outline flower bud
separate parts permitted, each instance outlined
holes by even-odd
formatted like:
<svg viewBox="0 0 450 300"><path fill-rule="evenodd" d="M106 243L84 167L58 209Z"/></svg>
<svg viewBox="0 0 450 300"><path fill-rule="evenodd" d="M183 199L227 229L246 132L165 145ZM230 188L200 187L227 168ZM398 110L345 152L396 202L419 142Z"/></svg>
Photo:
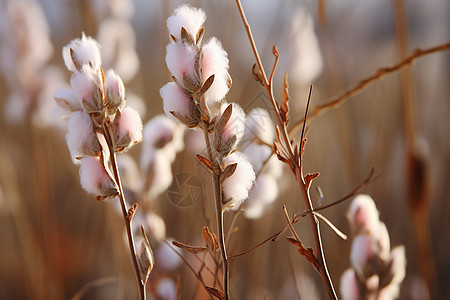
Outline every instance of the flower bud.
<svg viewBox="0 0 450 300"><path fill-rule="evenodd" d="M82 157L81 160L80 170L79 171L80 175L80 179L82 187L89 193L99 196L110 197L118 194L118 190L117 186L113 180L111 175L107 172L99 157Z"/></svg>
<svg viewBox="0 0 450 300"><path fill-rule="evenodd" d="M85 112L91 116L96 116L102 113L103 103L103 92L102 75L100 69L95 70L87 65L83 65L80 72L75 72L72 76L70 81L72 88L77 95Z"/></svg>
<svg viewBox="0 0 450 300"><path fill-rule="evenodd" d="M143 282L146 283L149 276L153 268L155 263L153 254L149 244L148 245L144 239L142 239L139 246L138 251L137 258L139 266L140 273L140 277Z"/></svg>
<svg viewBox="0 0 450 300"><path fill-rule="evenodd" d="M235 152L224 158L224 163L225 167L230 164L237 163L236 169L232 175L224 180L223 182L224 210L234 210L238 209L243 202L248 198L248 193L254 182L255 178L255 174L253 168L251 164L245 155L240 152Z"/></svg>
<svg viewBox="0 0 450 300"><path fill-rule="evenodd" d="M96 133L94 132L93 125L91 118L83 111L76 111L71 114L68 123L68 129L66 137L66 141L72 158L75 163L77 158L78 159L85 156L100 156L102 149L97 137Z"/></svg>
<svg viewBox="0 0 450 300"><path fill-rule="evenodd" d="M200 119L200 113L195 104L193 100L187 95L184 92L181 88L179 88L175 82L169 82L160 89L160 94L163 100L163 105L164 111L166 115L180 122L189 128L196 127Z"/></svg>
<svg viewBox="0 0 450 300"><path fill-rule="evenodd" d="M194 8L187 5L182 5L175 9L174 14L167 19L167 25L169 33L178 41L181 41L181 28L185 28L186 32L195 40L198 32L202 26L205 21L206 17L205 13L202 9Z"/></svg>
<svg viewBox="0 0 450 300"><path fill-rule="evenodd" d="M126 102L125 97L125 88L122 80L114 71L109 69L105 76L105 83L104 87L107 98L107 102L108 102L107 106L108 114L112 115L118 110L116 109L121 109L125 106Z"/></svg>
<svg viewBox="0 0 450 300"><path fill-rule="evenodd" d="M141 119L138 112L130 107L126 107L122 112L117 114L114 122L116 126L116 137L115 150L119 152L122 151L127 150L133 145L142 141L142 131L143 127Z"/></svg>

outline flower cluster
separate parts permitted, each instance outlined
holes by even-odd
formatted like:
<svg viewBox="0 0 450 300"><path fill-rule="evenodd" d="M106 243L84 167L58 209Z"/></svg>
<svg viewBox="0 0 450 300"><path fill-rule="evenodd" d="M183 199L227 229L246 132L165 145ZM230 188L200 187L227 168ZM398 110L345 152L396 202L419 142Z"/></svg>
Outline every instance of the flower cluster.
<svg viewBox="0 0 450 300"><path fill-rule="evenodd" d="M351 255L351 260L352 268L344 272L341 279L341 292L344 299L393 299L397 297L399 293L399 287L405 276L405 267L406 263L404 246L398 246L391 250L390 245L389 235L385 224L379 220L379 215L374 202L369 195L359 195L353 201L347 215L352 229L355 233L352 246Z"/></svg>
<svg viewBox="0 0 450 300"><path fill-rule="evenodd" d="M80 165L80 178L83 188L90 193L95 194L99 200L118 195L118 188L113 169L111 158L116 153L125 151L142 140L142 122L137 111L126 106L125 88L121 78L112 70L108 70L105 74L101 66L101 57L98 43L93 39L82 34L82 38L73 40L63 48L63 56L66 67L71 73L71 89L60 89L56 91L54 96L57 103L70 114L68 122L68 131L66 137L67 143L73 162Z"/></svg>
<svg viewBox="0 0 450 300"><path fill-rule="evenodd" d="M208 147L210 158L203 161L217 174L222 174L221 179L223 190L223 209L237 209L247 199L249 190L252 187L255 175L252 167L245 154L235 151L244 134L245 120L245 114L241 107L234 103L228 104L224 99L231 85L231 78L228 72L228 61L227 54L218 39L214 37L204 42L204 31L203 24L206 18L205 13L201 10L184 5L177 8L172 16L168 18L167 25L171 40L166 49L166 63L174 81L168 83L161 88L160 93L163 100L163 106L166 114L175 118L189 128L200 127L206 132L213 135L213 139Z"/></svg>
<svg viewBox="0 0 450 300"><path fill-rule="evenodd" d="M275 137L274 126L269 114L264 108L254 108L247 116L245 124L245 135L244 139L249 143L242 147L245 149L242 151L248 155L255 171L258 174L254 185L250 191L249 198L246 203L244 213L246 217L252 219L259 218L263 213L266 207L270 204L274 202L278 194L278 186L277 181L282 174L281 163L272 153L271 146Z"/></svg>

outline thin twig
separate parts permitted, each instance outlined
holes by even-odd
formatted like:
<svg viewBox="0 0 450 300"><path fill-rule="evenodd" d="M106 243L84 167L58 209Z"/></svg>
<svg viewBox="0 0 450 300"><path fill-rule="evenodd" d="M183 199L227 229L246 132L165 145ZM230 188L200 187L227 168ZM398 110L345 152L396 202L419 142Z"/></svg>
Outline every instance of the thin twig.
<svg viewBox="0 0 450 300"><path fill-rule="evenodd" d="M317 106L308 115L309 121L332 109L340 107L345 101L366 89L368 87L372 84L382 79L386 76L398 71L413 64L420 57L443 51L450 50L450 42L430 48L424 49L417 49L398 63L392 66L378 69L375 73L359 82L355 85L338 95L332 98L325 103ZM305 119L303 118L294 124L288 133L294 133L303 123Z"/></svg>
<svg viewBox="0 0 450 300"><path fill-rule="evenodd" d="M146 300L146 290L142 280L141 280L139 267L134 243L134 239L131 227L132 218L128 216L128 210L122 186L118 167L116 159L116 153L115 153L111 135L109 128L105 122L102 127L109 150L111 163L115 181L119 189L119 193L118 197L120 202L122 213L124 219L131 258L132 260L135 273L139 290L140 298L142 300Z"/></svg>

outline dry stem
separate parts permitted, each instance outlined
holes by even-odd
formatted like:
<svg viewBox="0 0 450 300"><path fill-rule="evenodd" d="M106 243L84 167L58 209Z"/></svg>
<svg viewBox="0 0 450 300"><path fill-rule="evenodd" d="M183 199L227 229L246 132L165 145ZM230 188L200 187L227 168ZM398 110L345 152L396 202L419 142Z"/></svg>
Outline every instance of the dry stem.
<svg viewBox="0 0 450 300"><path fill-rule="evenodd" d="M223 267L223 282L225 299L228 300L229 298L229 273L228 258L226 250L225 238L224 231L223 212L222 205L222 191L221 187L220 174L216 174L212 171L215 202L216 215L217 223L218 237L218 241L222 257ZM207 146L208 158L212 163L217 170L222 169L217 165L217 161L213 157L207 128L204 125L203 129L206 146Z"/></svg>
<svg viewBox="0 0 450 300"><path fill-rule="evenodd" d="M135 248L134 241L131 224L132 220L132 216L129 216L128 209L123 191L120 177L116 159L116 155L113 144L109 127L105 122L102 127L109 150L112 167L114 178L119 189L119 193L118 197L120 202L122 213L124 219L128 241L130 251L130 255L132 260L137 282L139 290L140 298L142 300L146 300L146 291L145 286L140 276L140 272Z"/></svg>
<svg viewBox="0 0 450 300"><path fill-rule="evenodd" d="M275 45L273 51L275 58L275 63L270 77L270 81L268 81L255 43L251 31L251 29L245 16L240 0L236 0L237 5L252 48L261 74L261 83L265 89L269 97L277 119L279 131L280 134L278 135L282 150L287 156L286 158L299 184L307 210L312 210L312 202L309 193L309 189L306 185L302 172L301 164L298 161L302 154L295 154L288 134L286 125L281 118L280 112L276 101L273 94L273 90L272 81L276 66L278 62L278 55ZM337 299L331 279L328 272L324 256L318 220L313 214L309 214L310 223L313 234L315 245L316 257L319 263L319 272L326 287L328 294L331 299ZM300 140L300 144L302 144L303 140Z"/></svg>

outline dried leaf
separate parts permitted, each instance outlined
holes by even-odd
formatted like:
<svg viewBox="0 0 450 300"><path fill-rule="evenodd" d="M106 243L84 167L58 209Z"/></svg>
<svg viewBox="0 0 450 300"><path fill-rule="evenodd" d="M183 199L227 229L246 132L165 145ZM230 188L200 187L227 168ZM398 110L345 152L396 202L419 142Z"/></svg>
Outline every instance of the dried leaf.
<svg viewBox="0 0 450 300"><path fill-rule="evenodd" d="M312 248L299 248L298 250L301 255L305 256L306 259L314 266L317 271L319 271L319 263L317 259L314 254L314 252Z"/></svg>
<svg viewBox="0 0 450 300"><path fill-rule="evenodd" d="M145 285L151 272L153 268L155 263L154 260L154 256L149 242L147 237L143 226L141 224L141 233L144 239L141 244L139 250L138 257L138 261L140 272L140 277L143 284Z"/></svg>
<svg viewBox="0 0 450 300"><path fill-rule="evenodd" d="M172 244L177 247L181 249L183 249L193 254L201 253L206 251L209 249L206 247L197 247L185 244L180 242L174 241L173 240Z"/></svg>
<svg viewBox="0 0 450 300"><path fill-rule="evenodd" d="M232 163L234 164L227 165L227 166L222 173L220 178L221 182L222 182L228 178L233 175L237 167L237 163Z"/></svg>
<svg viewBox="0 0 450 300"><path fill-rule="evenodd" d="M215 76L213 73L212 75L207 78L207 79L203 84L198 93L200 96L204 95L206 91L210 88L214 81Z"/></svg>
<svg viewBox="0 0 450 300"><path fill-rule="evenodd" d="M194 45L195 44L193 39L189 33L188 33L184 27L182 27L181 30L181 37L182 41L186 42L192 45Z"/></svg>
<svg viewBox="0 0 450 300"><path fill-rule="evenodd" d="M128 210L127 215L128 219L130 220L128 221L131 221L138 207L138 203L134 203Z"/></svg>
<svg viewBox="0 0 450 300"><path fill-rule="evenodd" d="M207 248L212 252L214 252L218 250L219 248L217 237L210 232L209 228L205 226L204 228L203 226L203 235Z"/></svg>
<svg viewBox="0 0 450 300"><path fill-rule="evenodd" d="M225 110L222 114L220 118L216 123L215 129L216 133L216 135L221 136L222 136L224 129L228 122L232 114L232 104L229 104Z"/></svg>
<svg viewBox="0 0 450 300"><path fill-rule="evenodd" d="M196 35L196 45L199 46L202 44L204 35L204 27L201 27L198 31Z"/></svg>
<svg viewBox="0 0 450 300"><path fill-rule="evenodd" d="M182 115L175 111L170 111L171 114L176 118L183 124L189 128L193 128L197 126L198 126L199 119L197 118L192 118L185 116ZM200 112L197 113L200 114Z"/></svg>
<svg viewBox="0 0 450 300"><path fill-rule="evenodd" d="M314 172L316 173L310 173L306 174L304 178L305 182L306 189L309 189L310 185L314 179L315 179L321 174L318 172Z"/></svg>
<svg viewBox="0 0 450 300"><path fill-rule="evenodd" d="M82 67L82 66L74 57L74 52L72 48L70 48L70 55L75 66L78 71L80 71Z"/></svg>
<svg viewBox="0 0 450 300"><path fill-rule="evenodd" d="M293 238L289 237L285 239L287 240L287 241L296 246L300 248L304 248L302 244L297 240Z"/></svg>
<svg viewBox="0 0 450 300"><path fill-rule="evenodd" d="M262 86L264 86L264 82L262 73L258 65L255 63L252 68L252 73L255 80L259 82Z"/></svg>
<svg viewBox="0 0 450 300"><path fill-rule="evenodd" d="M176 37L174 35L170 34L170 37L173 41L174 42L176 43L177 41Z"/></svg>
<svg viewBox="0 0 450 300"><path fill-rule="evenodd" d="M205 286L205 288L208 292L211 295L217 298L217 299L224 300L225 298L225 296L223 292L213 287L207 286Z"/></svg>
<svg viewBox="0 0 450 300"><path fill-rule="evenodd" d="M289 122L289 113L290 109L289 106L289 102L290 98L288 90L288 84L287 73L285 73L283 85L283 98L284 108L283 110L285 114L286 124L286 126Z"/></svg>
<svg viewBox="0 0 450 300"><path fill-rule="evenodd" d="M210 160L199 154L196 155L198 160L205 166L209 169L209 170L214 171L214 168Z"/></svg>

